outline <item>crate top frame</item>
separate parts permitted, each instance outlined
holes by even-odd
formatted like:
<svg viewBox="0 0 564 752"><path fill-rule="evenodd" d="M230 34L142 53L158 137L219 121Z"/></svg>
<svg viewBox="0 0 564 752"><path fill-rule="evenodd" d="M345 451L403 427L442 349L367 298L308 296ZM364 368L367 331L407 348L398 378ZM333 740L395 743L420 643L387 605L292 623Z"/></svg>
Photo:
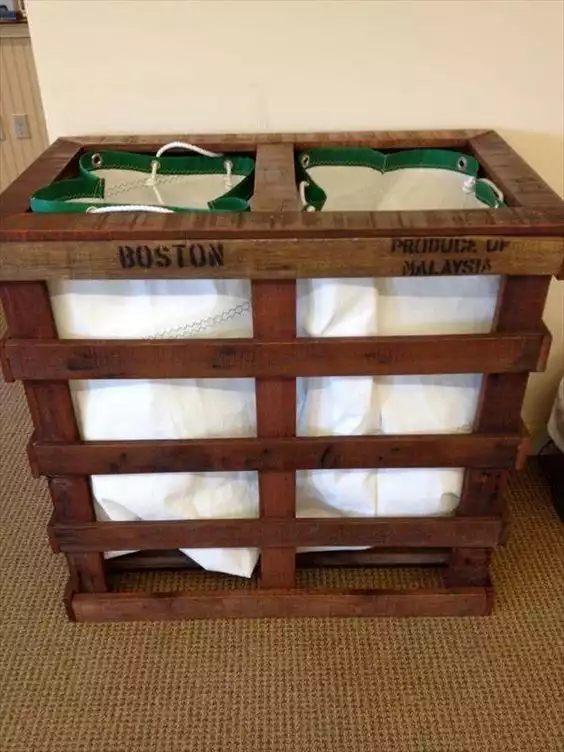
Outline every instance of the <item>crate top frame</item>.
<svg viewBox="0 0 564 752"><path fill-rule="evenodd" d="M131 278L133 269L145 277L210 277L291 278L313 276L386 276L484 273L550 275L564 278L564 202L494 130L439 130L423 131L257 134L190 134L95 136L59 139L0 195L0 280L72 278ZM104 149L155 152L163 143L184 139L211 149L226 151L255 151L257 164L252 211L244 214L78 214L34 214L28 211L30 195L40 187L69 174L83 150ZM364 146L378 149L447 148L467 150L477 158L487 175L502 189L509 207L495 210L452 210L373 212L301 212L294 172L294 150L318 146ZM195 263L153 268L151 263L133 267L119 255L121 248L149 248L161 245L189 248L195 244L200 254ZM468 238L472 247L472 264L460 266L460 247L442 245L441 266L416 255L417 266L407 266L405 239L424 239ZM220 244L222 259L211 271L202 249L207 241Z"/></svg>

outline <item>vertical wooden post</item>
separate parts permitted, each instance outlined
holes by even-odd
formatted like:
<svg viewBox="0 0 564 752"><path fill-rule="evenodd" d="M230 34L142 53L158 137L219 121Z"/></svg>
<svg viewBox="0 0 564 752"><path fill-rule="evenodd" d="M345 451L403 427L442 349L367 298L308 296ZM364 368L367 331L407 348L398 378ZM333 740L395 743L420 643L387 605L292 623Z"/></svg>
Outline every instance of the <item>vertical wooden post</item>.
<svg viewBox="0 0 564 752"><path fill-rule="evenodd" d="M294 150L292 144L258 145L255 188L253 211L284 211L297 210L299 206L294 169ZM253 326L255 339L286 340L296 337L296 281L259 280L252 283ZM296 426L296 379L256 379L257 431L259 437L282 437L295 436ZM260 518L291 518L295 516L296 494L295 471L263 471L259 474ZM295 549L271 547L261 549L261 586L269 588L287 588L295 585Z"/></svg>
<svg viewBox="0 0 564 752"><path fill-rule="evenodd" d="M525 373L484 375L474 430L478 432L519 432L521 424L521 411L529 374ZM550 283L550 277L504 277L501 287L493 331L500 332L534 331L539 328ZM461 516L501 515L503 510L503 494L508 474L508 470L491 470L467 469L457 514ZM486 586L489 582L489 565L492 552L488 549L467 549L459 548L453 550L446 573L447 584L454 586Z"/></svg>
<svg viewBox="0 0 564 752"><path fill-rule="evenodd" d="M7 321L9 334L14 337L40 339L57 337L47 285L42 282L8 282L0 285L0 295ZM29 381L24 383L26 397L35 429L35 438L40 441L79 441L80 437L74 413L68 382L39 382ZM52 477L48 482L56 513L60 519L76 522L94 521L95 517L88 477ZM103 556L97 552L77 555L67 555L74 589L84 592L103 592L107 590Z"/></svg>

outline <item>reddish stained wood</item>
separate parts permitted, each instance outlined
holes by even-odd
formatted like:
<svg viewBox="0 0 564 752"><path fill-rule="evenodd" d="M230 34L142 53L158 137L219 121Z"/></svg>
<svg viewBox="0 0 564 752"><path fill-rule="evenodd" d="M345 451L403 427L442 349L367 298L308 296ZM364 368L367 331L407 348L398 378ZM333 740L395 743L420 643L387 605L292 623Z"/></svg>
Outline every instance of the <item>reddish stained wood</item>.
<svg viewBox="0 0 564 752"><path fill-rule="evenodd" d="M36 190L65 175L78 155L81 149L80 145L66 139L59 139L51 145L15 180L0 194L0 217L27 212L29 208L29 198Z"/></svg>
<svg viewBox="0 0 564 752"><path fill-rule="evenodd" d="M218 227L215 236L206 241L175 231L169 239L157 230L144 239L135 231L121 238L98 240L92 227L75 240L50 238L47 242L32 240L26 231L18 242L1 242L0 247L0 280L14 280L83 278L87 279L224 278L278 279L379 276L431 277L488 274L545 276L560 273L564 253L564 237L533 237L520 237L479 235L459 230L442 239L426 226L427 239L418 238L406 227L394 237L389 232L377 237L376 231L364 236L350 230L341 237L330 237L323 228L305 238L298 227L306 217L317 213L301 213L297 228L287 227L277 238L274 224L286 215L257 212L239 216L242 227L248 218L265 217L273 219L262 231L262 237L228 237L223 227ZM146 214L136 213L136 229L151 221ZM128 223L126 215L120 213L121 224L113 214L113 227L124 228ZM57 218L72 216L63 227L68 228L77 215L46 215ZM89 215L101 221L112 214ZM227 218L233 215L196 215L205 219L209 216ZM150 217L172 217L168 214L150 214ZM382 218L377 218L378 228L382 230ZM0 235L8 233L8 222L5 230L0 229ZM500 251L487 251L499 244ZM472 248L467 253L456 248ZM156 261L163 255L167 262ZM195 215L177 214L180 218ZM32 221L40 215L30 215ZM320 217L331 213L319 212ZM438 253L442 243L445 250Z"/></svg>
<svg viewBox="0 0 564 752"><path fill-rule="evenodd" d="M524 207L514 207L488 211L449 210L352 212L253 212L241 214L166 214L120 213L119 222L110 214L36 214L16 215L5 218L0 229L0 241L38 244L43 241L54 243L91 241L98 244L107 241L156 244L168 241L180 243L189 240L210 240L314 238L331 239L379 237L467 237L524 236L534 238L561 235L564 222L558 210L541 210ZM67 253L72 249L70 245L63 248Z"/></svg>
<svg viewBox="0 0 564 752"><path fill-rule="evenodd" d="M35 447L38 441L35 431L31 437L26 447L26 453L27 455L31 473L34 478L38 478L41 476L41 472L37 464L35 454Z"/></svg>
<svg viewBox="0 0 564 752"><path fill-rule="evenodd" d="M228 151L253 151L258 145L279 144L294 146L299 149L326 146L361 146L380 149L395 148L463 148L468 146L470 140L486 132L482 129L444 129L440 130L354 131L294 133L218 134L208 134L92 135L71 137L72 141L82 147L92 150L97 148L114 150L155 151L165 144L172 141L187 141L208 148L213 148Z"/></svg>
<svg viewBox="0 0 564 752"><path fill-rule="evenodd" d="M432 566L443 565L448 561L450 553L447 548L425 548L421 549L383 548L379 549L334 551L322 551L298 553L296 557L297 568L342 567L403 566ZM179 551L163 551L157 550L139 552L113 558L107 561L107 567L112 572L170 569L192 569L201 570L201 566Z"/></svg>
<svg viewBox="0 0 564 752"><path fill-rule="evenodd" d="M486 584L489 580L489 570L491 561L492 553L491 549L486 548L471 549L467 548L454 549L454 552L445 574L445 585L453 587L478 587Z"/></svg>
<svg viewBox="0 0 564 752"><path fill-rule="evenodd" d="M544 367L551 335L542 324L539 330L493 334L439 335L366 338L302 338L284 341L228 340L163 340L158 341L112 340L8 340L5 346L6 358L13 377L17 379L51 380L129 378L193 378L330 376L496 372L522 372Z"/></svg>
<svg viewBox="0 0 564 752"><path fill-rule="evenodd" d="M36 439L44 441L75 442L80 440L68 384L64 382L39 383L28 380L24 385L27 402L34 425ZM56 334L47 287L44 283L13 283L0 285L0 297L11 336L27 338L55 338ZM49 480L49 485L54 505L61 517L87 522L95 519L89 483L85 477L62 477ZM78 557L68 556L69 567L74 580L82 590L103 592L106 588L103 559L100 554L89 554Z"/></svg>
<svg viewBox="0 0 564 752"><path fill-rule="evenodd" d="M36 442L32 449L33 459L39 472L45 475L63 474L70 475L127 474L134 473L256 470L265 472L312 469L434 467L457 467L466 466L482 468L514 467L516 454L524 441L523 435L437 434L427 435L330 436L326 437L204 439L144 441L101 441L82 443L56 443Z"/></svg>
<svg viewBox="0 0 564 752"><path fill-rule="evenodd" d="M474 430L480 432L509 432L521 430L521 410L529 374L492 374L484 377ZM550 282L550 278L512 277L504 280L500 293L494 326L496 332L510 332L526 328L532 331L539 329ZM493 470L467 469L457 514L464 517L487 514L503 515L503 493L507 480L507 470ZM454 549L446 576L447 583L461 585L483 584L489 576L490 555L484 550L481 555L461 549Z"/></svg>
<svg viewBox="0 0 564 752"><path fill-rule="evenodd" d="M212 592L152 593L143 592L111 593L99 595L74 594L71 607L74 617L78 622L176 620L182 619L239 617L250 618L322 617L364 617L387 616L400 617L427 616L482 616L491 612L491 586L466 588L393 590L322 590L314 589L250 591L224 590Z"/></svg>
<svg viewBox="0 0 564 752"><path fill-rule="evenodd" d="M257 180L252 207L268 214L299 208L299 200L296 189L293 146L281 144L276 146L259 145L257 152ZM270 340L288 340L296 337L296 281L268 281L252 282L252 303L254 336L258 343ZM296 381L256 378L257 435L262 438L278 438L296 436ZM260 523L282 519L293 522L296 505L296 493L295 472L287 470L259 471ZM281 548L275 544L261 547L261 588L289 587L295 585L295 550Z"/></svg>
<svg viewBox="0 0 564 752"><path fill-rule="evenodd" d="M0 371L6 383L11 383L15 380L11 370L9 360L6 351L6 339L0 339Z"/></svg>
<svg viewBox="0 0 564 752"><path fill-rule="evenodd" d="M296 333L296 282L252 282L252 296L254 331L256 340L294 337ZM257 436L266 438L294 436L296 413L296 380L256 379L257 425ZM262 471L259 475L260 514L262 520L294 517L296 492L294 471ZM266 588L281 587L292 587L295 581L295 551L271 547L261 549L261 586Z"/></svg>
<svg viewBox="0 0 564 752"><path fill-rule="evenodd" d="M511 333L523 331L547 331L542 322L542 318L550 285L550 279L546 277L528 276L516 276L503 280L500 296L500 302L496 314L495 333Z"/></svg>
<svg viewBox="0 0 564 752"><path fill-rule="evenodd" d="M255 519L138 521L132 522L84 522L54 518L51 530L61 550L68 552L84 552L131 549L233 547L261 546L267 550L271 548L291 554L293 560L296 546L341 546L408 547L412 548L461 546L471 548L497 546L502 528L502 520L497 517L474 517L470 519L461 517L333 518L293 518L280 516Z"/></svg>
<svg viewBox="0 0 564 752"><path fill-rule="evenodd" d="M500 135L493 131L489 131L470 138L470 146L471 150L487 173L489 178L493 180L503 192L507 201L531 208L541 208L553 207L560 210L562 219L564 219L564 205L561 199L547 184L509 145Z"/></svg>
<svg viewBox="0 0 564 752"><path fill-rule="evenodd" d="M252 202L252 211L257 212L264 211L270 213L275 212L297 211L301 208L296 181L294 165L294 147L292 143L282 144L260 144L257 153L254 190Z"/></svg>

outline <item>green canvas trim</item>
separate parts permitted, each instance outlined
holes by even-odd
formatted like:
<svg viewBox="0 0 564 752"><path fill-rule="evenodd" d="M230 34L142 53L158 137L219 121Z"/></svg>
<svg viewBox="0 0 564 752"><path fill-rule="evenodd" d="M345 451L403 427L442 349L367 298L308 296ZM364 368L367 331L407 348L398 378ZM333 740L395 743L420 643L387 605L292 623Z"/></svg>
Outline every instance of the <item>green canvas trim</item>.
<svg viewBox="0 0 564 752"><path fill-rule="evenodd" d="M306 182L305 197L308 204L318 210L322 209L327 199L325 192L312 178L308 171L311 167L324 166L356 166L372 168L383 174L402 169L418 168L433 169L444 169L460 173L476 179L475 194L477 198L491 208L505 206L491 186L481 182L477 177L479 170L479 162L475 157L460 152L440 149L423 149L403 150L386 154L373 149L358 148L317 148L298 153L296 161L296 174L298 183Z"/></svg>
<svg viewBox="0 0 564 752"><path fill-rule="evenodd" d="M100 199L105 197L105 179L94 174L101 169L120 169L150 174L155 156L128 152L86 152L79 160L80 177L54 182L36 191L29 200L32 212L49 213L86 213L89 207L87 203L76 203L72 199L81 198L96 198ZM178 213L213 212L242 212L250 210L249 203L254 187L254 160L248 157L235 155L224 155L216 157L192 156L170 157L158 157L159 169L157 175L192 175L225 174L225 161L232 162L232 174L243 175L244 179L230 190L208 202L208 210L165 205L164 207ZM97 203L96 206L127 206L130 202L115 202L109 199L107 204Z"/></svg>

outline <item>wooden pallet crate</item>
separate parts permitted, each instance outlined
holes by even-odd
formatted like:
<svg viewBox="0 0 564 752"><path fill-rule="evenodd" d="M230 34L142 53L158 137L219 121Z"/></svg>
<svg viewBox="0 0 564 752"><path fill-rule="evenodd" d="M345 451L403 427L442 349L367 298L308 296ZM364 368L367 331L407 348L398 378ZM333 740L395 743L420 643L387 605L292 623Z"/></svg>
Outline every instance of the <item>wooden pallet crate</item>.
<svg viewBox="0 0 564 752"><path fill-rule="evenodd" d="M495 132L479 130L311 134L130 136L59 139L0 196L0 293L10 333L1 350L5 377L22 380L35 431L28 447L32 472L47 477L54 507L49 533L53 549L66 554L70 576L65 598L69 617L81 621L279 616L482 615L490 612L493 596L489 573L491 552L507 535L502 496L509 469L522 464L528 445L520 414L529 372L545 368L551 337L541 320L551 276L564 277L564 210L562 201ZM456 266L406 265L406 250L425 239L454 240L441 252L441 263L457 260L456 239L470 240L481 273L504 275L491 334L304 339L296 337L296 278L375 277L456 273ZM75 174L77 159L86 148L155 152L162 143L181 138L214 150L253 152L257 161L252 211L245 214L59 215L31 214L28 209L30 194L48 182ZM342 212L308 213L301 211L294 166L295 150L332 145L380 148L453 148L473 153L488 176L504 191L508 208L477 211ZM58 340L46 282L57 279L124 279L137 278L251 278L254 339L228 340ZM252 377L256 378L257 438L153 441L81 441L68 385L70 379ZM485 373L473 434L435 435L296 437L296 377L452 373ZM295 517L295 472L301 468L466 467L463 489L455 517L299 519ZM258 519L143 522L96 522L88 476L93 474L235 470L259 472L260 515ZM259 588L248 590L192 590L172 593L120 592L112 584L112 570L190 566L187 558L160 550L251 545L261 549ZM384 590L309 589L296 587L296 561L300 566L434 564L442 566L445 586L432 589ZM295 555L300 546L371 546L369 550ZM153 265L153 249L170 248L170 266ZM125 560L106 561L104 550L139 550Z"/></svg>

